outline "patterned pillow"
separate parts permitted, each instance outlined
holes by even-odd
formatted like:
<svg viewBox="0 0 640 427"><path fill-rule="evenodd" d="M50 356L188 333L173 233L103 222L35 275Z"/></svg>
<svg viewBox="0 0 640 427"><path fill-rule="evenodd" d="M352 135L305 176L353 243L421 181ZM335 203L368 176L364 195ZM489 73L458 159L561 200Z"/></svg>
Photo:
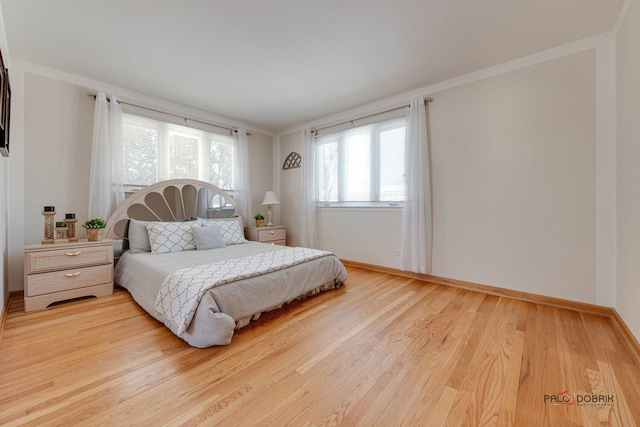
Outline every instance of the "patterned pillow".
<svg viewBox="0 0 640 427"><path fill-rule="evenodd" d="M241 217L233 217L235 218L215 219L199 219L198 223L204 227L218 227L225 241L226 245L233 245L247 242L244 233L244 225Z"/></svg>
<svg viewBox="0 0 640 427"><path fill-rule="evenodd" d="M151 252L157 254L196 249L195 239L191 228L194 222L147 222L146 227L148 232Z"/></svg>

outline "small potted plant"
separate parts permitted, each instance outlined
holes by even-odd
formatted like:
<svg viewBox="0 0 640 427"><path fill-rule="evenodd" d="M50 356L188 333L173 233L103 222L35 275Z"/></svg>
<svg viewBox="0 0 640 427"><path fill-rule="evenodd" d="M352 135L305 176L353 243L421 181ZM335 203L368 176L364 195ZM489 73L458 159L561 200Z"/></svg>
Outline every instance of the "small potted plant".
<svg viewBox="0 0 640 427"><path fill-rule="evenodd" d="M256 226L259 227L263 227L264 225L264 220L265 218L263 214L261 213L257 213L254 217L256 221Z"/></svg>
<svg viewBox="0 0 640 427"><path fill-rule="evenodd" d="M103 234L105 226L106 228L106 223L103 219L99 218L94 218L85 222L82 226L86 229L87 237L88 241L98 241L103 239Z"/></svg>

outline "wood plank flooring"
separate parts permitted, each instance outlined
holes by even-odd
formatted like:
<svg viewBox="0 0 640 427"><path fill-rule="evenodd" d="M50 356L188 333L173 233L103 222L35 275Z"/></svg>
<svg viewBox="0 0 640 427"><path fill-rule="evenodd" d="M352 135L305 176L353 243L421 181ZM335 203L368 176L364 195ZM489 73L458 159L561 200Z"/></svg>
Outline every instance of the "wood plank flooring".
<svg viewBox="0 0 640 427"><path fill-rule="evenodd" d="M0 350L0 425L42 426L192 426L196 425L349 426L640 426L640 368L609 319L350 267L347 285L268 314L237 333L229 346L204 349L191 348L138 307L126 291L118 290L112 296L66 303L40 312L22 313L22 301L11 300Z"/></svg>

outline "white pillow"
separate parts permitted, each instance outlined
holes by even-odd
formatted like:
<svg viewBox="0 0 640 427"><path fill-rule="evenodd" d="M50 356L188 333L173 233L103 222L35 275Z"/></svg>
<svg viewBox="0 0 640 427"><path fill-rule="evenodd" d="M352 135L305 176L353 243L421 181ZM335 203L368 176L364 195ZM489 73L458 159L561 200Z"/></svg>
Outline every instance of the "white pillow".
<svg viewBox="0 0 640 427"><path fill-rule="evenodd" d="M198 223L204 227L215 227L219 228L226 244L227 245L233 245L247 242L244 233L244 225L241 217L232 217L234 218L205 219L199 218Z"/></svg>
<svg viewBox="0 0 640 427"><path fill-rule="evenodd" d="M147 222L146 227L148 232L151 252L157 254L196 249L195 239L191 228L194 222Z"/></svg>

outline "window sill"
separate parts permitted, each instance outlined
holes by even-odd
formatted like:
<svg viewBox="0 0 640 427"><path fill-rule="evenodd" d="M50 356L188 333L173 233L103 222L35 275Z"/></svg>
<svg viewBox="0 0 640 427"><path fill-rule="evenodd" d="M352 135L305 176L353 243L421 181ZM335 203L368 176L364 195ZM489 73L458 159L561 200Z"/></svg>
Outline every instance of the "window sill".
<svg viewBox="0 0 640 427"><path fill-rule="evenodd" d="M392 210L402 210L403 202L318 202L316 205L316 209L321 210L344 210L348 209L361 210L381 210L385 211Z"/></svg>

